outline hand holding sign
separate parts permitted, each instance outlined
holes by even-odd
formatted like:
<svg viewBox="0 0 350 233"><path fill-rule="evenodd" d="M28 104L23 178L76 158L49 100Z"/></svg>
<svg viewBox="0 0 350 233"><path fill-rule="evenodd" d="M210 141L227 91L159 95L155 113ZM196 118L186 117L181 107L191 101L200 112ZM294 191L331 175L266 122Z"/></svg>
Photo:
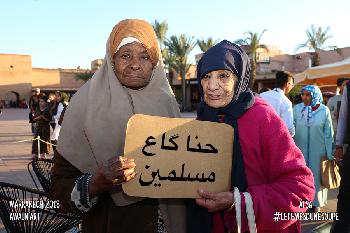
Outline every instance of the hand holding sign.
<svg viewBox="0 0 350 233"><path fill-rule="evenodd" d="M135 177L136 173L135 174L135 169L136 165L133 159L127 158L120 156L119 157L115 156L108 160L108 166L100 166L94 174L91 179L89 187L89 194L93 196L112 189L114 185L119 185L130 180Z"/></svg>
<svg viewBox="0 0 350 233"><path fill-rule="evenodd" d="M213 192L227 191L229 189L232 161L233 139L233 129L228 125L210 122L206 122L189 119L168 118L135 114L128 122L124 152L126 157L135 159L137 173L136 178L127 183L123 184L123 189L126 194L130 196L134 196L166 198L194 198L199 197L197 190L201 188Z"/></svg>

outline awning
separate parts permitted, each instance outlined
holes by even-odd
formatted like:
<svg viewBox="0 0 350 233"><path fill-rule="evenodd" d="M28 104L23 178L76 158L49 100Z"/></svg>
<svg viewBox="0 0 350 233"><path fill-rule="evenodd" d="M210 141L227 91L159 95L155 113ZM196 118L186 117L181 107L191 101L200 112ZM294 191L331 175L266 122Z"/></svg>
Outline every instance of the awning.
<svg viewBox="0 0 350 233"><path fill-rule="evenodd" d="M294 79L295 84L304 85L312 84L320 86L332 85L336 86L336 82L338 78L345 77L350 77L350 57L338 62L323 65L310 68L301 73L295 74Z"/></svg>

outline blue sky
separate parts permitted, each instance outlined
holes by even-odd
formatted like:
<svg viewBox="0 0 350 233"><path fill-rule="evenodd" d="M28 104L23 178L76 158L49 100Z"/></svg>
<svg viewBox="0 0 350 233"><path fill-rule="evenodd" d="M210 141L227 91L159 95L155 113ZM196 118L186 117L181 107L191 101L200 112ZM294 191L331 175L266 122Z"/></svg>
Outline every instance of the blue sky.
<svg viewBox="0 0 350 233"><path fill-rule="evenodd" d="M141 18L153 23L155 19L161 21L166 19L170 27L166 36L184 34L197 38L207 38L235 40L244 37L244 33L248 31L261 31L266 28L267 30L262 38L262 42L271 45L279 46L283 52L293 54L296 46L306 40L305 30L314 24L325 28L329 26L332 37L326 44L341 47L350 46L350 34L349 30L350 16L349 12L350 6L350 0L288 0L267 0L263 1L243 0L217 0L213 1L201 0L185 0L169 1L151 0L147 1L135 0L124 1L82 0L15 0L5 1L0 2L0 53L23 54L28 54L32 56L33 67L48 68L75 68L79 66L83 68L90 68L90 62L95 59L104 57L106 41L113 26L122 19L129 18ZM194 61L194 54L200 51L197 47L191 54L192 61Z"/></svg>

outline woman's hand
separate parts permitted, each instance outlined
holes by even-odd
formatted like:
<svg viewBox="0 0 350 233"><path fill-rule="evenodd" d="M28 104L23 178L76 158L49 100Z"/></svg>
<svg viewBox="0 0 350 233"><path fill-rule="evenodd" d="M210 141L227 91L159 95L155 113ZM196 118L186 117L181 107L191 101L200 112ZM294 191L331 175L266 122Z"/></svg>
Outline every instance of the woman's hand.
<svg viewBox="0 0 350 233"><path fill-rule="evenodd" d="M97 195L103 192L111 190L114 186L119 185L130 180L136 176L135 169L136 165L133 159L127 158L120 156L118 157L114 157L108 160L108 166L100 166L92 177L89 186L89 194L92 196Z"/></svg>
<svg viewBox="0 0 350 233"><path fill-rule="evenodd" d="M334 153L334 156L337 161L342 161L343 157L343 147L341 146L337 147L336 148L336 149Z"/></svg>
<svg viewBox="0 0 350 233"><path fill-rule="evenodd" d="M203 198L197 198L196 201L197 205L204 207L208 209L208 212L212 213L228 209L230 208L234 201L233 193L231 192L223 192L215 193L209 192L202 190L198 190L199 195Z"/></svg>

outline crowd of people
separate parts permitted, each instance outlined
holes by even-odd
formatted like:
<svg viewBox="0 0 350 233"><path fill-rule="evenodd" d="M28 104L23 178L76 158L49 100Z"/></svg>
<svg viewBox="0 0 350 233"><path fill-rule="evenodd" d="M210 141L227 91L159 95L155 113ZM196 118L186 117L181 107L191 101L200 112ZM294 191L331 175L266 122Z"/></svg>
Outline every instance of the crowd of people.
<svg viewBox="0 0 350 233"><path fill-rule="evenodd" d="M54 93L50 93L48 97L45 93L40 93L40 88L33 89L32 95L29 101L29 123L31 123L31 131L34 136L34 139L32 145L32 157L40 159L41 158L45 158L49 155L51 146L51 144L54 151L55 149L60 129L60 125L59 120L64 110L68 104L69 100L69 96L64 92L57 91Z"/></svg>
<svg viewBox="0 0 350 233"><path fill-rule="evenodd" d="M300 94L301 98L301 102L292 107L292 103L286 96L290 89L286 88L289 83L293 87L293 76L287 72L281 71L276 74L276 82L277 88L260 94L275 110L288 127L293 126L295 130L294 140L296 144L302 152L306 163L313 173L315 189L315 195L312 199L312 211L319 212L321 207L327 205L327 188L323 187L321 181L321 163L322 159L332 160L336 159L341 165L341 181L339 190L337 210L340 219L333 224L333 232L349 232L350 208L350 193L349 174L350 170L349 159L349 149L345 149L349 139L348 115L349 109L347 104L349 99L348 93L350 86L349 78L338 78L337 83L339 94L328 99L328 101L324 101L322 92L316 85L307 85L302 88ZM293 125L289 120L293 118Z"/></svg>
<svg viewBox="0 0 350 233"><path fill-rule="evenodd" d="M119 232L123 233L144 232L192 233L259 232L301 232L300 222L292 219L276 222L273 217L275 212L303 212L308 210L299 203L306 200L312 202L312 212L318 212L327 202L327 189L321 185L320 170L321 158L343 162L341 183L338 200L339 221L334 225L335 232L346 232L349 228L350 191L349 182L349 149L343 147L349 140L349 113L350 82L344 78L337 81L343 96L333 96L324 106L321 90L315 85L304 86L300 93L300 103L294 104L286 97L294 85L293 74L284 71L276 72L276 88L256 94L249 88L251 68L248 55L236 44L223 40L204 53L197 66L197 77L201 98L197 113L197 120L223 123L235 128L234 135L232 161L231 185L229 189L222 192L214 193L198 189L199 199L159 199L131 197L122 192L121 184L129 181L136 176L135 160L123 157L126 127L129 118L137 113L167 117L180 117L178 106L165 74L160 50L154 30L150 24L142 20L131 19L119 22L113 29L107 41L106 54L102 66L87 83L80 88L67 107L69 99L64 92L51 93L48 97L35 88L29 103L30 112L29 117L35 139L40 138L40 147L37 141L33 141L32 153L34 158L45 158L50 152L50 141L54 146L54 163L50 193L53 199L60 201L61 210L81 214L83 221L82 232Z"/></svg>

